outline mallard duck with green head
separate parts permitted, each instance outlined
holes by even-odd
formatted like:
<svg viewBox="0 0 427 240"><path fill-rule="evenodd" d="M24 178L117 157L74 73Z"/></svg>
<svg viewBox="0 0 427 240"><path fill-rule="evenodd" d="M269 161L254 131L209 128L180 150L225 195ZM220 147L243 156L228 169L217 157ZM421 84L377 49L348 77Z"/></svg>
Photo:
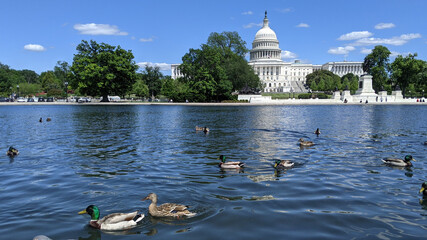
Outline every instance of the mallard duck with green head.
<svg viewBox="0 0 427 240"><path fill-rule="evenodd" d="M144 214L138 214L138 211L130 213L113 213L106 216L100 219L100 212L98 207L94 205L90 205L84 210L79 212L78 214L87 214L91 216L91 221L90 219L89 225L94 228L103 230L112 231L128 230L136 226L138 222L139 222L145 217Z"/></svg>
<svg viewBox="0 0 427 240"><path fill-rule="evenodd" d="M189 207L185 205L173 203L165 203L158 206L157 205L158 198L156 194L154 193L150 193L143 199L141 200L143 201L147 200L151 200L151 204L149 206L148 210L151 216L156 217L173 217L177 218L184 217L192 217L196 215L196 213L190 212L188 209Z"/></svg>
<svg viewBox="0 0 427 240"><path fill-rule="evenodd" d="M412 165L413 164L409 161L416 161L411 155L407 155L403 158L405 159L391 158L385 158L381 160L386 164L391 166L404 167L411 167Z"/></svg>
<svg viewBox="0 0 427 240"><path fill-rule="evenodd" d="M274 163L274 168L279 169L290 168L294 166L294 162L293 162L289 160L276 160L275 165Z"/></svg>
<svg viewBox="0 0 427 240"><path fill-rule="evenodd" d="M219 167L225 169L238 169L244 167L244 163L239 161L227 162L226 161L226 157L224 155L220 155L219 157L220 163L219 162Z"/></svg>
<svg viewBox="0 0 427 240"><path fill-rule="evenodd" d="M15 148L11 146L11 148L10 146L6 154L8 156L13 157L19 154L19 151Z"/></svg>
<svg viewBox="0 0 427 240"><path fill-rule="evenodd" d="M302 138L300 138L299 141L300 146L306 147L316 145L311 141L306 141Z"/></svg>

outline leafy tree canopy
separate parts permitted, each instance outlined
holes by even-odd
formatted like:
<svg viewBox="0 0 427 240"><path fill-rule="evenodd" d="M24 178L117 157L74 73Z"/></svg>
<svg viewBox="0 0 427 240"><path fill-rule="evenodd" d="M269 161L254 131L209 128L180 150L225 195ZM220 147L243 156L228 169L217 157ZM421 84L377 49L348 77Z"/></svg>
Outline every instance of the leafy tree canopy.
<svg viewBox="0 0 427 240"><path fill-rule="evenodd" d="M148 87L150 96L156 96L161 93L162 84L162 80L164 77L162 73L160 72L160 68L157 66L152 66L146 65L144 70L143 71L140 75L143 81Z"/></svg>
<svg viewBox="0 0 427 240"><path fill-rule="evenodd" d="M397 56L393 63L390 66L391 74L391 78L394 84L398 84L401 88L403 93L407 93L409 86L412 92L425 90L427 85L427 62L414 58L417 57L417 53L413 54L410 54L404 58L402 55Z"/></svg>
<svg viewBox="0 0 427 240"><path fill-rule="evenodd" d="M131 51L126 51L119 46L115 47L104 43L99 44L95 41L88 42L84 40L76 48L78 53L74 55L73 63L70 69L73 79L71 85L76 89L83 94L94 96L102 96L102 101L108 101L108 95L116 95L123 96L130 91L136 80L136 71L138 68L134 61L134 57Z"/></svg>
<svg viewBox="0 0 427 240"><path fill-rule="evenodd" d="M241 57L244 57L247 52L249 51L246 47L246 42L242 40L238 33L236 32L224 32L220 33L212 32L208 38L207 43L208 46L216 48L220 51L223 56L228 56L232 54L230 53L233 53Z"/></svg>
<svg viewBox="0 0 427 240"><path fill-rule="evenodd" d="M373 76L373 87L376 92L380 91L382 87L386 85L388 78L387 70L389 69L389 57L391 53L385 46L378 45L373 49L371 53L366 56L364 60L363 67L364 71Z"/></svg>
<svg viewBox="0 0 427 240"><path fill-rule="evenodd" d="M246 43L241 39L237 32L224 32L222 33L211 33L206 44L202 44L200 49L190 49L188 53L182 58L183 63L180 65L180 69L184 76L180 81L185 84L191 93L190 100L195 101L220 101L232 98L231 92L235 90L239 90L246 86L254 88L259 88L261 84L259 79L244 57L248 50L245 46Z"/></svg>

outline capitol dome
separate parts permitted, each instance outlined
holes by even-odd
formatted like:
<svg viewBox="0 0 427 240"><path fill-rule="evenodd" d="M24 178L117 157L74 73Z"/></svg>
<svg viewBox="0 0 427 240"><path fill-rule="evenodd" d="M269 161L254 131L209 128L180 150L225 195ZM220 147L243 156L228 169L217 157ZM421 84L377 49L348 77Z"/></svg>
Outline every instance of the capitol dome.
<svg viewBox="0 0 427 240"><path fill-rule="evenodd" d="M267 17L267 10L265 13L265 17L263 21L263 27L256 33L255 38L252 44L252 50L250 50L250 61L274 60L278 60L281 61L281 50L279 47L279 42L277 39L276 33L269 27L269 21Z"/></svg>
<svg viewBox="0 0 427 240"><path fill-rule="evenodd" d="M254 42L255 41L270 39L275 40L277 41L277 37L275 32L269 27L269 21L267 17L267 13L265 13L265 17L263 21L263 27L256 33Z"/></svg>

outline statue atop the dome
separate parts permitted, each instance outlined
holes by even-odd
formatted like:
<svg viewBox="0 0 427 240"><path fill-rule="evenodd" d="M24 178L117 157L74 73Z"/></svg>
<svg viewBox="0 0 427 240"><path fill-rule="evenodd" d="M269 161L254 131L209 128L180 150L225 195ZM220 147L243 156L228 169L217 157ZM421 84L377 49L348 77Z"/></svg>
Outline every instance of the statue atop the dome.
<svg viewBox="0 0 427 240"><path fill-rule="evenodd" d="M265 18L267 18L267 9L265 12Z"/></svg>

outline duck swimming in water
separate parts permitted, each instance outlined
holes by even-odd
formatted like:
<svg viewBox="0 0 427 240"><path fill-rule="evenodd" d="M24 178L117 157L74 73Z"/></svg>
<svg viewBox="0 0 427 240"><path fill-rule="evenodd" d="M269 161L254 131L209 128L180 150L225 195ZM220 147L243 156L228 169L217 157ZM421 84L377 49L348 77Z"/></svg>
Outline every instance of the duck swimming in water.
<svg viewBox="0 0 427 240"><path fill-rule="evenodd" d="M13 157L19 154L19 151L15 148L11 146L11 148L10 146L6 154L8 156Z"/></svg>
<svg viewBox="0 0 427 240"><path fill-rule="evenodd" d="M274 168L278 169L289 168L293 167L294 165L294 163L292 161L288 160L276 160L275 165L274 163Z"/></svg>
<svg viewBox="0 0 427 240"><path fill-rule="evenodd" d="M316 145L311 141L304 141L304 139L302 138L299 139L300 146L304 147Z"/></svg>
<svg viewBox="0 0 427 240"><path fill-rule="evenodd" d="M151 216L156 217L174 217L178 218L183 217L192 217L196 215L196 213L191 212L188 210L188 206L180 204L172 203L165 203L161 205L157 206L157 201L158 199L156 194L151 192L148 196L141 200L143 201L147 200L151 200L151 204L149 205L149 209L148 209Z"/></svg>
<svg viewBox="0 0 427 240"><path fill-rule="evenodd" d="M89 205L85 210L79 212L78 214L89 214L91 217L89 224L92 227L97 229L113 231L125 230L130 229L136 226L138 222L139 222L145 217L144 214L138 214L138 211L130 213L113 213L106 216L99 220L100 212L97 206L93 205Z"/></svg>
<svg viewBox="0 0 427 240"><path fill-rule="evenodd" d="M218 159L222 161L219 163L219 167L225 169L238 169L242 167L244 167L244 163L242 162L237 161L233 162L226 162L226 157L224 155L220 155Z"/></svg>
<svg viewBox="0 0 427 240"><path fill-rule="evenodd" d="M205 127L199 127L197 126L195 127L196 131L204 131L202 132L208 133L210 131L209 128Z"/></svg>
<svg viewBox="0 0 427 240"><path fill-rule="evenodd" d="M314 133L317 135L320 135L320 130L321 129L317 128Z"/></svg>
<svg viewBox="0 0 427 240"><path fill-rule="evenodd" d="M391 166L404 167L411 167L412 165L413 164L409 161L416 161L411 155L407 155L403 158L405 159L389 158L385 158L381 160L386 164Z"/></svg>
<svg viewBox="0 0 427 240"><path fill-rule="evenodd" d="M421 187L420 191L419 191L421 195L422 193L424 197L427 197L427 182L424 182Z"/></svg>

